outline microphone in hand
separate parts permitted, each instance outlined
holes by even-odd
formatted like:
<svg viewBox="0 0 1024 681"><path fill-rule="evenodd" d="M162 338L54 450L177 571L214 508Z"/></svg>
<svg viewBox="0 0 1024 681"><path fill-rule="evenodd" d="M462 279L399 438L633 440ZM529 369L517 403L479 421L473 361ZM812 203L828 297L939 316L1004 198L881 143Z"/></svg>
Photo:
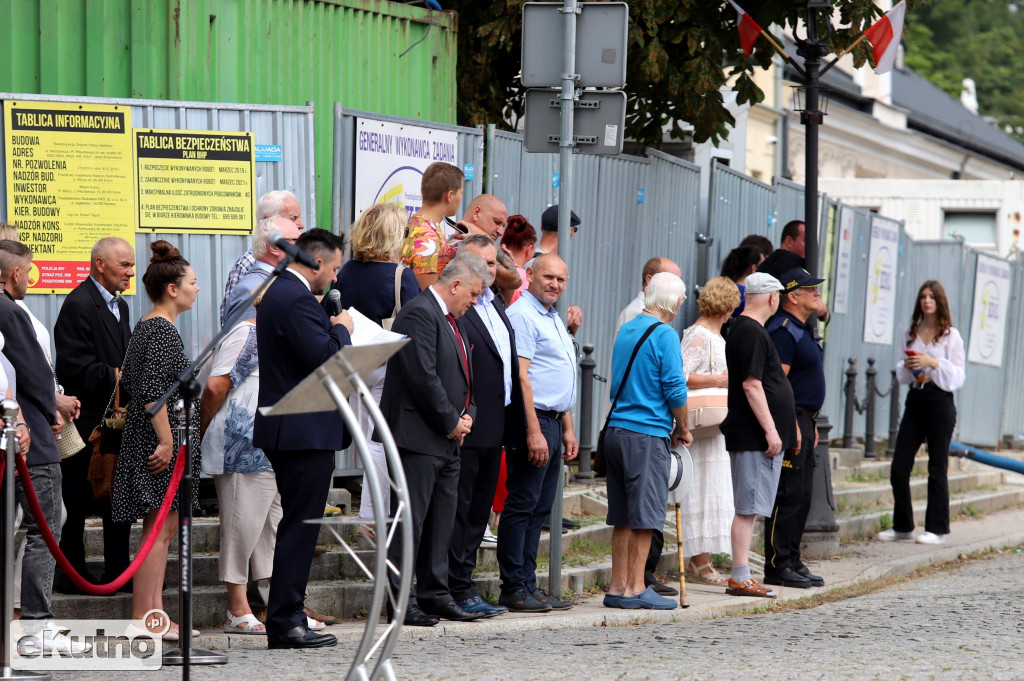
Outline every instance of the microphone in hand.
<svg viewBox="0 0 1024 681"><path fill-rule="evenodd" d="M320 264L311 256L308 253L289 241L275 230L268 233L267 240L269 244L283 251L295 261L312 269L316 270L320 270Z"/></svg>
<svg viewBox="0 0 1024 681"><path fill-rule="evenodd" d="M341 295L339 289L333 289L328 292L327 296L330 307L331 316L337 316L341 314L343 310L342 304L340 299Z"/></svg>

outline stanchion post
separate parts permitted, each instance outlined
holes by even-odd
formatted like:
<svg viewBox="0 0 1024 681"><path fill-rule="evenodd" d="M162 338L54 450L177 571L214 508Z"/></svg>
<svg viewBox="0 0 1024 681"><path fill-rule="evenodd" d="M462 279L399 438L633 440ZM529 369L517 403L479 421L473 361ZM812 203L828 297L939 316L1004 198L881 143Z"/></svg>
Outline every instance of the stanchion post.
<svg viewBox="0 0 1024 681"><path fill-rule="evenodd" d="M867 390L865 412L866 410L865 444L864 457L869 459L878 458L874 451L875 441L875 416L876 382L877 371L874 366L876 361L875 358L868 358L868 367L865 373L866 377Z"/></svg>
<svg viewBox="0 0 1024 681"><path fill-rule="evenodd" d="M844 431L843 430L842 447L847 449L852 446L854 422L854 415L856 408L856 381L857 373L856 364L857 360L849 357L848 362L849 366L845 373L846 375L846 382L844 387L845 397Z"/></svg>
<svg viewBox="0 0 1024 681"><path fill-rule="evenodd" d="M579 468L575 478L580 481L590 482L594 480L595 474L592 469L592 463L591 459L593 446L592 420L594 373L596 362L592 356L595 349L592 344L584 344L582 348L584 356L580 361L581 373L579 424L578 432L579 440Z"/></svg>
<svg viewBox="0 0 1024 681"><path fill-rule="evenodd" d="M900 413L899 403L900 395L900 385L897 378L895 369L891 369L890 405L889 426L889 433L887 446L885 452L888 456L892 456L894 452L895 444L898 433Z"/></svg>

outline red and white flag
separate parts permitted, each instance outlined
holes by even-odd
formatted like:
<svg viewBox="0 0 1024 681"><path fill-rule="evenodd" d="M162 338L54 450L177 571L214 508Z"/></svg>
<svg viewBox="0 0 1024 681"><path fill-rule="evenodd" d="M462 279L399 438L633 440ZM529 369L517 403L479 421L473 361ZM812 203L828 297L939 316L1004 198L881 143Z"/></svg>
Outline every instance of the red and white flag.
<svg viewBox="0 0 1024 681"><path fill-rule="evenodd" d="M905 13L905 1L901 0L880 19L867 29L864 36L872 43L876 74L883 74L892 70L902 36Z"/></svg>
<svg viewBox="0 0 1024 681"><path fill-rule="evenodd" d="M752 51L754 45L763 30L744 10L740 8L734 0L728 0L729 4L735 9L738 14L738 30L743 51L744 57L749 57Z"/></svg>

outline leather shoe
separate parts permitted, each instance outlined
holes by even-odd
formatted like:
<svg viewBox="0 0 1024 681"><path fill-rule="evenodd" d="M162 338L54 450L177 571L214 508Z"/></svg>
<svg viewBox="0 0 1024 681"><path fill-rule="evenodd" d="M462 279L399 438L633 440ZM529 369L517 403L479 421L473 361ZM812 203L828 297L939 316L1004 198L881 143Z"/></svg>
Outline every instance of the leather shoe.
<svg viewBox="0 0 1024 681"><path fill-rule="evenodd" d="M491 617L508 612L508 608L501 606L494 606L486 602L479 596L472 596L474 597L456 602L458 606L469 612L478 612L483 613L484 617Z"/></svg>
<svg viewBox="0 0 1024 681"><path fill-rule="evenodd" d="M403 622L405 626L429 627L438 624L439 618L425 613L415 604L411 603L407 606L407 610ZM387 615L388 621L394 621L394 613L389 602L387 605Z"/></svg>
<svg viewBox="0 0 1024 681"><path fill-rule="evenodd" d="M326 625L334 625L338 623L337 618L332 616L319 613L306 606L303 611L306 616L322 622Z"/></svg>
<svg viewBox="0 0 1024 681"><path fill-rule="evenodd" d="M450 602L439 607L423 611L428 615L454 621L471 621L485 617L485 612L466 610L454 602Z"/></svg>
<svg viewBox="0 0 1024 681"><path fill-rule="evenodd" d="M499 604L508 607L511 611L524 612L544 613L552 611L552 606L547 603L543 603L536 598L524 589L520 589L514 591L502 592L499 597Z"/></svg>
<svg viewBox="0 0 1024 681"><path fill-rule="evenodd" d="M810 588L812 585L810 580L788 567L783 568L772 572L765 570L764 584L771 585L777 585L798 588Z"/></svg>
<svg viewBox="0 0 1024 681"><path fill-rule="evenodd" d="M331 634L320 634L310 631L306 626L298 626L282 634L268 634L268 649L297 649L330 647L337 645L337 638Z"/></svg>
<svg viewBox="0 0 1024 681"><path fill-rule="evenodd" d="M654 579L655 580L646 582L645 585L651 587L657 594L665 596L678 596L679 594L678 590L671 586Z"/></svg>
<svg viewBox="0 0 1024 681"><path fill-rule="evenodd" d="M817 587L824 587L824 580L821 576L813 574L806 565L801 565L801 567L795 571L798 574L810 580L812 586Z"/></svg>

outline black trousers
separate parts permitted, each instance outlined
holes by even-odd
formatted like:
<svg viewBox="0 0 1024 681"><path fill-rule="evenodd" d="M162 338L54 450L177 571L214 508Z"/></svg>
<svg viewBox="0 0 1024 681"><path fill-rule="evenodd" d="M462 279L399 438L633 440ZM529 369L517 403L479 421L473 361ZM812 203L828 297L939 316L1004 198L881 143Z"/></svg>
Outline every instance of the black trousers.
<svg viewBox="0 0 1024 681"><path fill-rule="evenodd" d="M933 383L926 383L922 389L911 389L906 398L905 409L896 440L890 474L894 500L893 529L899 532L911 532L915 525L910 489L910 475L914 465L914 458L921 444L928 442L928 480L925 530L938 535L949 534L948 450L956 421L956 410L952 393L940 389Z"/></svg>
<svg viewBox="0 0 1024 681"><path fill-rule="evenodd" d="M88 446L80 452L60 462L62 477L62 497L67 513L60 540L60 548L76 571L86 579L92 581L92 576L87 572L85 556L84 533L86 519L92 515L99 515L103 523L103 543L104 571L100 582L109 582L122 574L130 565L130 554L129 547L131 522L112 522L111 517L111 504L109 499L96 499L93 495L91 485L87 478L92 449Z"/></svg>
<svg viewBox="0 0 1024 681"><path fill-rule="evenodd" d="M645 585L649 586L655 583L657 580L655 573L662 554L664 542L664 535L662 531L655 529L652 534L648 557L645 564Z"/></svg>
<svg viewBox="0 0 1024 681"><path fill-rule="evenodd" d="M304 523L306 519L323 518L335 462L334 450L265 450L276 476L283 512L278 528L268 606L267 633L272 635L283 634L298 626L307 626L306 616L303 611L305 593L320 527L316 524Z"/></svg>
<svg viewBox="0 0 1024 681"><path fill-rule="evenodd" d="M455 519L461 461L459 452L439 456L420 453L398 448L407 481L409 501L408 519L412 526L414 568L416 580L409 606L417 605L426 612L434 611L454 601L448 587L449 559L449 547ZM389 548L388 557L396 567L400 567L402 540L397 532ZM389 579L393 592L398 594L399 578L393 571L389 571ZM394 518L398 503L397 495L391 494L391 513Z"/></svg>
<svg viewBox="0 0 1024 681"><path fill-rule="evenodd" d="M815 423L811 415L797 409L797 421L801 437L801 448L795 455L787 453L783 459L780 479L772 515L765 519L765 573L781 570L787 567L797 571L801 566L800 545L805 524L810 510L815 462L814 451Z"/></svg>
<svg viewBox="0 0 1024 681"><path fill-rule="evenodd" d="M458 486L458 496L453 530L448 555L449 574L448 583L451 594L456 601L462 601L478 595L473 586L472 573L476 566L478 550L487 526L499 475L502 446L486 448L462 447L461 452L461 463Z"/></svg>

